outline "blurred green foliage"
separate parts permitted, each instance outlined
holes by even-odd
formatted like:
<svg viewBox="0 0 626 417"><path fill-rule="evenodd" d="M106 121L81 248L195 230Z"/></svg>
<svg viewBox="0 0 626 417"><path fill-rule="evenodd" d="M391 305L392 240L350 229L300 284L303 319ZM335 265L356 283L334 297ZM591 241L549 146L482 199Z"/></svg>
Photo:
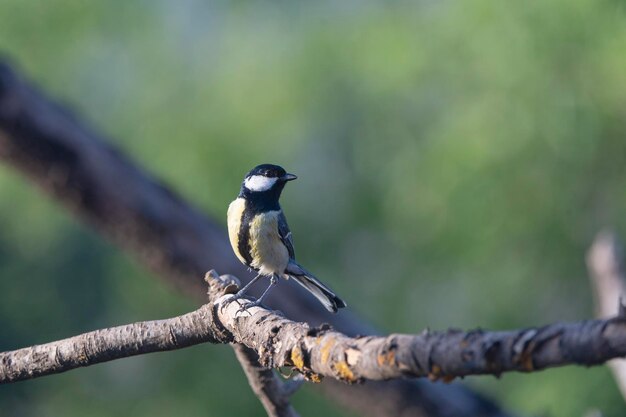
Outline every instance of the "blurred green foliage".
<svg viewBox="0 0 626 417"><path fill-rule="evenodd" d="M584 253L598 229L610 225L626 236L626 53L624 2L595 0L468 1L268 2L137 1L115 2L0 0L0 50L54 97L61 99L139 162L209 214L223 220L228 202L236 195L243 172L260 162L276 162L301 176L282 197L302 262L333 286L354 309L388 331L417 332L423 328L476 327L503 329L591 317L591 295L584 263ZM0 167L0 350L53 340L96 328L186 312L194 305L148 274L39 193L7 167ZM264 415L227 347L200 346L182 351L144 356L0 388L0 416L167 416ZM608 416L623 415L624 404L606 368L568 368L529 375L507 374L500 378L470 378L465 382L521 414L580 417L589 409L600 409ZM294 400L304 415L348 415L306 388Z"/></svg>

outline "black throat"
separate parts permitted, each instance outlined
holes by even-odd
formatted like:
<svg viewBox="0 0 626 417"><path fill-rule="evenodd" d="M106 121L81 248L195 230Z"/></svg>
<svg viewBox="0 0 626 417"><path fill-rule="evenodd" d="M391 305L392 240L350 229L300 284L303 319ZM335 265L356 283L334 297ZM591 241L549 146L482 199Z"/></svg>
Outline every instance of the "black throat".
<svg viewBox="0 0 626 417"><path fill-rule="evenodd" d="M280 210L279 199L285 184L281 182L277 182L273 187L268 190L260 192L254 192L249 190L243 186L242 187L238 197L246 199L246 210L256 214L264 212Z"/></svg>

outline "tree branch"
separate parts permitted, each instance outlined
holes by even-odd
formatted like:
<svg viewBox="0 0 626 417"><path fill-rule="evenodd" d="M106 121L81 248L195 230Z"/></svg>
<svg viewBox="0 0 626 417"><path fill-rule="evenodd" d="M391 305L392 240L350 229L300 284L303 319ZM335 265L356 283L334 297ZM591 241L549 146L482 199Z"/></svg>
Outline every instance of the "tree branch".
<svg viewBox="0 0 626 417"><path fill-rule="evenodd" d="M200 277L211 268L230 272L247 281L250 276L233 255L221 225L204 217L175 194L135 166L117 150L108 144L97 134L82 124L65 109L48 99L35 88L20 79L9 66L0 62L0 159L21 172L45 192L67 207L78 217L133 255L152 270L198 300L204 300L204 286ZM320 385L330 397L363 415L413 415L437 417L493 417L507 415L492 402L460 385L436 385L420 380L398 380L391 382L370 383L356 386L329 383ZM329 322L337 329L349 335L375 333L374 329L349 311L330 316L316 302L291 285L281 285L267 298L268 304L280 309L294 319L311 323Z"/></svg>
<svg viewBox="0 0 626 417"><path fill-rule="evenodd" d="M199 309L181 316L163 320L141 322L94 331L58 341L7 352L0 353L0 383L8 383L63 372L80 367L88 366L117 359L153 352L174 350L205 342L216 342L209 328L211 324L208 304Z"/></svg>
<svg viewBox="0 0 626 417"><path fill-rule="evenodd" d="M239 303L229 303L227 295L217 302L227 303L218 310L219 321L232 333L234 340L256 350L263 365L270 366L292 366L314 381L319 376L330 377L350 383L368 380L384 380L409 376L448 380L458 377L487 374L496 375L511 371L531 372L553 367L574 364L589 366L602 363L610 359L626 355L626 318L620 316L609 319L553 324L542 327L510 331L491 332L480 330L469 331L451 330L444 332L424 332L418 335L393 334L385 337L368 336L352 338L323 326L317 328L291 321L261 307L253 307L237 314Z"/></svg>
<svg viewBox="0 0 626 417"><path fill-rule="evenodd" d="M215 323L215 315L210 304L205 304L195 311L165 320L147 321L93 331L58 341L7 352L0 353L0 384L14 382L64 372L70 370L126 357L155 352L174 350L206 342L215 343L228 343L232 341L221 325ZM221 294L234 291L237 287L231 276L218 277L212 270L206 275L209 286L208 295L214 298Z"/></svg>
<svg viewBox="0 0 626 417"><path fill-rule="evenodd" d="M615 234L605 230L597 235L587 254L587 264L595 297L596 316L602 318L610 317L616 315L624 315L624 308L623 301L626 294L626 276L624 272L623 251ZM626 399L626 359L616 359L608 363L624 399Z"/></svg>
<svg viewBox="0 0 626 417"><path fill-rule="evenodd" d="M246 298L232 302L232 294L226 294L190 313L172 319L144 322L95 331L59 341L0 354L0 382L11 382L59 372L123 357L152 352L177 349L199 343L238 343L250 349L258 356L260 364L266 368L293 367L308 379L318 383L323 376L350 383L408 377L428 377L433 380L441 379L448 382L457 377L488 374L495 375L511 371L530 372L552 367L574 364L589 366L626 355L626 319L623 315L608 319L553 324L538 328L493 332L478 330L469 331L423 332L418 335L393 334L385 337L367 336L353 338L324 326L312 327L305 323L291 321L275 311L260 306L241 311L241 303L252 302ZM267 382L252 388L260 393L265 405L277 415L294 415L287 402L287 395L273 377ZM210 295L235 291L234 286L225 286L223 279L209 272ZM258 381L269 376L255 367L245 369L256 376L251 381ZM251 356L247 351L241 352L249 365ZM280 407L284 414L277 414Z"/></svg>

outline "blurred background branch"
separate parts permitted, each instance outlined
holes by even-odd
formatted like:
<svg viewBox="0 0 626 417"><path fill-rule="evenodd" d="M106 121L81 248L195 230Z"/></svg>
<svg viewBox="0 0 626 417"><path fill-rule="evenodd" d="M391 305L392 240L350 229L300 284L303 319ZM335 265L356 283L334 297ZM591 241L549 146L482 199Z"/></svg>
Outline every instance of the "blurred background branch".
<svg viewBox="0 0 626 417"><path fill-rule="evenodd" d="M590 275L592 287L595 297L596 316L600 318L605 318L625 314L626 276L624 271L623 248L614 232L606 230L597 235L587 254L587 263ZM610 367L625 400L626 400L626 359L616 359L609 362Z"/></svg>
<svg viewBox="0 0 626 417"><path fill-rule="evenodd" d="M289 401L290 397L294 394L304 381L300 374L294 375L291 379L284 381L280 381L275 374L275 371L259 364L258 355L251 349L237 343L234 348L237 357L242 365L242 367L248 378L251 388L261 401L269 417L298 417L299 415L291 405Z"/></svg>

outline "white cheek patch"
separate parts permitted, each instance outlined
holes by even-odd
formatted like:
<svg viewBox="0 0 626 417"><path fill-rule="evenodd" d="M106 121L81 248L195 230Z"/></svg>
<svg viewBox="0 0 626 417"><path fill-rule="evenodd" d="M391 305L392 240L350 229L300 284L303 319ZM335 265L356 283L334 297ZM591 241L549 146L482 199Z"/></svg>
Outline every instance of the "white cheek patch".
<svg viewBox="0 0 626 417"><path fill-rule="evenodd" d="M251 191L260 192L268 190L277 182L278 178L270 178L265 176L259 175L253 175L253 176L246 178L244 182L244 186Z"/></svg>

